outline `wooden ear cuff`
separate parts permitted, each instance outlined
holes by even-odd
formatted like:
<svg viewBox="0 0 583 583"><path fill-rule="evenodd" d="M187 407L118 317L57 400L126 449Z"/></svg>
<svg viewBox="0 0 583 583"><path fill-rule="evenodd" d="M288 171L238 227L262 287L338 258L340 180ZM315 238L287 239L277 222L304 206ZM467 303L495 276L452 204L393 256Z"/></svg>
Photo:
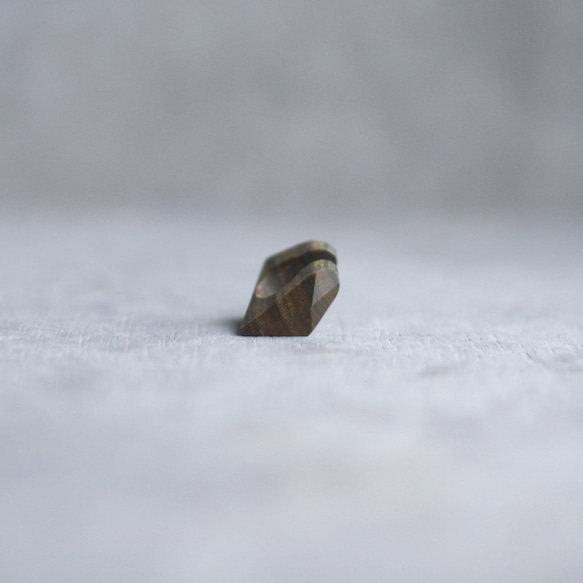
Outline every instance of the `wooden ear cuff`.
<svg viewBox="0 0 583 583"><path fill-rule="evenodd" d="M339 287L336 252L332 246L322 241L308 241L285 250L266 259L262 269L247 311L240 327L240 334L246 336L308 336L314 329L338 293Z"/></svg>

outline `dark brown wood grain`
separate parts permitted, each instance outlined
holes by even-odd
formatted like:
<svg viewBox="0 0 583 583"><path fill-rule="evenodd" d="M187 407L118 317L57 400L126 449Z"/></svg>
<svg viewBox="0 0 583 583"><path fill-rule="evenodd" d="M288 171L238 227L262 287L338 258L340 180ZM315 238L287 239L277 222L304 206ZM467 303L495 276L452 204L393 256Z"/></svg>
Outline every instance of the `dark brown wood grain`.
<svg viewBox="0 0 583 583"><path fill-rule="evenodd" d="M266 259L260 274L246 314L240 327L240 334L247 336L308 336L314 329L338 293L339 287L336 252L332 246L325 242L312 240L287 249Z"/></svg>

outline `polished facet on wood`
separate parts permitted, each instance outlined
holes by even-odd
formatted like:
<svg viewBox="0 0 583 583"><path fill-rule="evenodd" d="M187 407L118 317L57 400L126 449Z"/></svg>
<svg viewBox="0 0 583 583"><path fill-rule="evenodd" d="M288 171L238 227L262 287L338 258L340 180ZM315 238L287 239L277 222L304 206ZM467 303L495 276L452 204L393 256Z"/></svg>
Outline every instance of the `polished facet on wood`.
<svg viewBox="0 0 583 583"><path fill-rule="evenodd" d="M265 261L247 311L240 327L240 334L247 336L308 336L314 329L338 293L339 285L336 252L332 246L325 242L313 240L297 245L270 257Z"/></svg>

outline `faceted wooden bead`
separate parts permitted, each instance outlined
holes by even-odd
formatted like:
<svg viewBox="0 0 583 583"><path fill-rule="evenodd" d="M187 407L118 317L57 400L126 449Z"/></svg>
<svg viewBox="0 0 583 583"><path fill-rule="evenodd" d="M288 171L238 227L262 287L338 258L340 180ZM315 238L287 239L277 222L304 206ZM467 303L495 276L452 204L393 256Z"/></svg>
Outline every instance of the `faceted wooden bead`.
<svg viewBox="0 0 583 583"><path fill-rule="evenodd" d="M247 336L308 336L314 329L338 293L339 287L336 252L332 246L322 241L309 241L290 248L266 259L262 269L247 311L240 327L240 334Z"/></svg>

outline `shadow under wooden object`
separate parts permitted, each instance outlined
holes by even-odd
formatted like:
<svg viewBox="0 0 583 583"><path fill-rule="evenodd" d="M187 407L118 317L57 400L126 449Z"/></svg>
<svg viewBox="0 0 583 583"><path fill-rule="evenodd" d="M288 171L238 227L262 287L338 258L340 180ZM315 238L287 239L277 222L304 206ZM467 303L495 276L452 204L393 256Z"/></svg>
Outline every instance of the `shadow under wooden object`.
<svg viewBox="0 0 583 583"><path fill-rule="evenodd" d="M308 336L315 328L338 293L339 287L336 252L332 246L325 242L313 240L297 245L270 257L265 261L247 311L240 327L240 334L247 336Z"/></svg>

